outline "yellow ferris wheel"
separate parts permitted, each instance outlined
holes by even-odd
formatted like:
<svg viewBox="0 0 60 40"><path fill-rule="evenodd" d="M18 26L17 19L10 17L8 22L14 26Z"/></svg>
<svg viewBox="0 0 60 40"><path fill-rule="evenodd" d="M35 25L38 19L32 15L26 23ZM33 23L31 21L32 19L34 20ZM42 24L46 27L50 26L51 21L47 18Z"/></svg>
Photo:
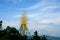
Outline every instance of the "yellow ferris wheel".
<svg viewBox="0 0 60 40"><path fill-rule="evenodd" d="M20 27L20 32L22 35L26 35L27 33L27 18L26 13L24 13L21 15L20 24L21 24Z"/></svg>

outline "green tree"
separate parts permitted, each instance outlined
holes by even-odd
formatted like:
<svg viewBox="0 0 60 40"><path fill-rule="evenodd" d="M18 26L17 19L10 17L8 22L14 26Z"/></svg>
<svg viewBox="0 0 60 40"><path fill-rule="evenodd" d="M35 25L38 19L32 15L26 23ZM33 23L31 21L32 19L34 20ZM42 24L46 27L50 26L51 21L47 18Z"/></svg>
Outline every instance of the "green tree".
<svg viewBox="0 0 60 40"><path fill-rule="evenodd" d="M7 28L0 32L1 36L0 34L0 40L19 40L20 38L20 36L19 31L14 28L12 28L9 26L7 26Z"/></svg>
<svg viewBox="0 0 60 40"><path fill-rule="evenodd" d="M19 34L18 30L17 30L14 28L10 28L11 29L8 28L6 29L10 29L8 31L9 38L12 40L19 40Z"/></svg>
<svg viewBox="0 0 60 40"><path fill-rule="evenodd" d="M2 21L0 21L0 30L2 30Z"/></svg>
<svg viewBox="0 0 60 40"><path fill-rule="evenodd" d="M23 35L23 40L27 40L27 35Z"/></svg>
<svg viewBox="0 0 60 40"><path fill-rule="evenodd" d="M42 40L47 40L45 36L46 35L43 35Z"/></svg>
<svg viewBox="0 0 60 40"><path fill-rule="evenodd" d="M41 40L40 36L38 36L38 32L36 31L35 31L33 36L33 40Z"/></svg>

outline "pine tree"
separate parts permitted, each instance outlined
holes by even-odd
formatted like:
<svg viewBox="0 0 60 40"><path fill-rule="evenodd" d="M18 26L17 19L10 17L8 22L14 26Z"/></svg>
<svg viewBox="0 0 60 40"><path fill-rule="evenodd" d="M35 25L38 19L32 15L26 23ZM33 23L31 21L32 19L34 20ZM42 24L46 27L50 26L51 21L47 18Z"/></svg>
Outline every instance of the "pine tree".
<svg viewBox="0 0 60 40"><path fill-rule="evenodd" d="M41 40L40 36L38 36L38 32L36 30L34 33L33 40Z"/></svg>
<svg viewBox="0 0 60 40"><path fill-rule="evenodd" d="M0 30L2 30L2 21L0 21Z"/></svg>
<svg viewBox="0 0 60 40"><path fill-rule="evenodd" d="M47 40L45 36L46 35L43 35L42 40Z"/></svg>

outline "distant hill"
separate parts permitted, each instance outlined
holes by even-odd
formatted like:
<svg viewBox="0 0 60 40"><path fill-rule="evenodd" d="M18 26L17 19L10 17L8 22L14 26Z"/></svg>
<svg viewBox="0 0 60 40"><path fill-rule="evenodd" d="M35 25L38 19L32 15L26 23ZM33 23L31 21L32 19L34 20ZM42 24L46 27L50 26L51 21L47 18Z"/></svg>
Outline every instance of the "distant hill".
<svg viewBox="0 0 60 40"><path fill-rule="evenodd" d="M58 37L46 36L47 40L60 40L60 37Z"/></svg>
<svg viewBox="0 0 60 40"><path fill-rule="evenodd" d="M60 37L58 37L48 36L46 35L47 40L60 40ZM32 38L32 36L28 36L28 39ZM42 35L41 37L43 37Z"/></svg>

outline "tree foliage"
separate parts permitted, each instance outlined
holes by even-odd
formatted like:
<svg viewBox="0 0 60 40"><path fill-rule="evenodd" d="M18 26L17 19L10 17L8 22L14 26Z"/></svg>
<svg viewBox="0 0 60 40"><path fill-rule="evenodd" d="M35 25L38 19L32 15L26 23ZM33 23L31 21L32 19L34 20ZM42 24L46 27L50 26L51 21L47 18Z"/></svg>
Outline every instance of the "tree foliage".
<svg viewBox="0 0 60 40"><path fill-rule="evenodd" d="M38 32L36 30L34 33L33 40L41 40L40 36L38 36Z"/></svg>
<svg viewBox="0 0 60 40"><path fill-rule="evenodd" d="M2 30L2 21L0 21L0 30Z"/></svg>
<svg viewBox="0 0 60 40"><path fill-rule="evenodd" d="M17 29L13 27L7 26L7 28L3 30L0 30L0 40L43 40L47 40L45 36L45 34L43 37L39 36L37 31L35 31L33 36L29 39L28 39L28 35L21 35ZM0 29L2 26L2 21L0 21Z"/></svg>

